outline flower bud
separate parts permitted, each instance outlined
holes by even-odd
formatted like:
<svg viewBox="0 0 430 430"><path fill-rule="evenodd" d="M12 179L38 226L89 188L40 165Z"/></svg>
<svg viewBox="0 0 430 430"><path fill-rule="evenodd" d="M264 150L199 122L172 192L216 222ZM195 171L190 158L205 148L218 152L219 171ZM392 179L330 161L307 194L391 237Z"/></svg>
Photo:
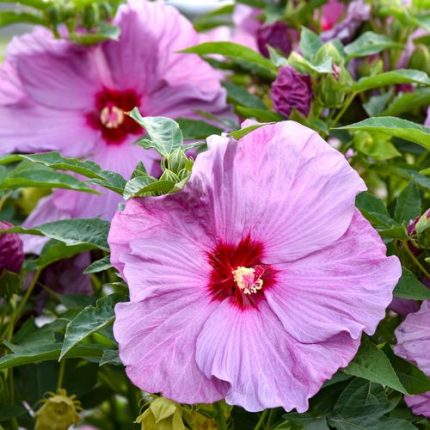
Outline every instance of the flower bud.
<svg viewBox="0 0 430 430"><path fill-rule="evenodd" d="M428 209L419 219L415 226L416 233L417 235L417 239L419 244L424 246L425 247L430 247L430 209Z"/></svg>
<svg viewBox="0 0 430 430"><path fill-rule="evenodd" d="M323 106L331 108L338 108L342 107L346 94L349 90L352 80L351 76L345 67L333 64L333 74L322 75L316 92L319 100Z"/></svg>
<svg viewBox="0 0 430 430"><path fill-rule="evenodd" d="M4 234L0 234L0 273L4 270L17 273L21 270L24 260L23 242L17 233L6 233ZM12 227L12 224L5 222L0 222L0 230L4 230Z"/></svg>
<svg viewBox="0 0 430 430"><path fill-rule="evenodd" d="M36 419L35 430L68 430L70 426L79 422L80 418L78 412L81 409L80 402L76 400L74 395L69 397L65 389L59 389L57 394L52 394L45 400L43 406L36 412Z"/></svg>
<svg viewBox="0 0 430 430"><path fill-rule="evenodd" d="M287 117L289 116L294 107L301 115L308 116L312 99L312 88L310 76L301 74L290 66L284 66L279 69L278 75L271 87L271 95L274 107L276 111Z"/></svg>
<svg viewBox="0 0 430 430"><path fill-rule="evenodd" d="M261 54L266 57L269 57L269 51L268 46L269 46L282 52L287 56L289 55L292 49L292 43L289 32L289 29L286 23L282 21L277 21L270 24L262 25L257 31L257 42L258 48Z"/></svg>
<svg viewBox="0 0 430 430"><path fill-rule="evenodd" d="M428 48L424 44L419 44L416 48L412 55L410 60L409 67L413 69L421 70L428 74L430 73L430 52Z"/></svg>
<svg viewBox="0 0 430 430"><path fill-rule="evenodd" d="M153 401L147 410L136 419L135 423L141 424L141 430L150 429L179 430L187 430L182 419L182 413L180 405L168 399L160 397Z"/></svg>

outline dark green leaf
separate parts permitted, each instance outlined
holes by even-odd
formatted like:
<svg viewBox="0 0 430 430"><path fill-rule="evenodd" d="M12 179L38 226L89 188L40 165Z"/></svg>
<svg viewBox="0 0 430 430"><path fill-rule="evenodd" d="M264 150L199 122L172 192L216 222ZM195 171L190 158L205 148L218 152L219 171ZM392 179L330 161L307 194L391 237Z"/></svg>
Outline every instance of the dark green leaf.
<svg viewBox="0 0 430 430"><path fill-rule="evenodd" d="M244 87L232 84L231 82L226 81L222 84L227 91L228 99L235 104L236 104L250 108L265 109L266 107L264 103L256 96L248 92Z"/></svg>
<svg viewBox="0 0 430 430"><path fill-rule="evenodd" d="M339 129L354 130L358 130L370 132L383 133L390 136L397 137L419 144L428 150L430 150L430 128L428 128L410 121L394 117L378 117L374 118L368 118L360 122L337 128Z"/></svg>
<svg viewBox="0 0 430 430"><path fill-rule="evenodd" d="M419 88L412 92L408 92L399 94L388 107L387 106L383 112L379 112L377 113L386 116L397 116L404 113L411 111L411 108L418 109L424 106L430 106L430 89L424 88Z"/></svg>
<svg viewBox="0 0 430 430"><path fill-rule="evenodd" d="M100 366L102 366L106 364L121 365L121 360L120 362L118 350L105 350L100 360L99 365Z"/></svg>
<svg viewBox="0 0 430 430"><path fill-rule="evenodd" d="M113 267L112 266L110 262L110 258L109 256L105 256L89 265L84 271L85 274L89 274L98 273L109 269Z"/></svg>
<svg viewBox="0 0 430 430"><path fill-rule="evenodd" d="M4 231L26 234L40 235L63 242L67 245L71 246L78 245L88 245L108 251L107 237L110 225L108 221L97 219L71 219L69 220L63 220L49 223L29 229L22 227L14 227Z"/></svg>
<svg viewBox="0 0 430 430"><path fill-rule="evenodd" d="M118 296L113 296L111 295L98 300L95 307L93 306L89 306L83 309L67 326L63 344L59 358L60 360L76 345L91 334L99 330L114 320L114 306L118 301Z"/></svg>
<svg viewBox="0 0 430 430"><path fill-rule="evenodd" d="M255 119L260 122L275 122L284 120L285 118L281 115L267 109L263 109L249 108L241 106L236 106L236 111L241 115L247 118L251 118Z"/></svg>
<svg viewBox="0 0 430 430"><path fill-rule="evenodd" d="M365 379L375 383L387 386L404 394L408 393L400 381L389 360L382 350L378 349L376 345L365 336L364 336L359 350L353 361L344 370L345 373Z"/></svg>
<svg viewBox="0 0 430 430"><path fill-rule="evenodd" d="M27 411L23 406L19 405L3 405L1 406L0 407L0 422L2 422L10 420L10 419L18 417L25 414Z"/></svg>
<svg viewBox="0 0 430 430"><path fill-rule="evenodd" d="M383 111L392 95L392 92L388 91L390 92L383 93L380 95L376 95L371 97L368 102L364 103L363 106L366 112L370 117L378 115Z"/></svg>
<svg viewBox="0 0 430 430"><path fill-rule="evenodd" d="M422 71L409 69L400 69L382 73L377 75L362 78L351 86L351 92L360 92L385 86L407 83L414 83L429 86L430 84L430 79L428 75Z"/></svg>
<svg viewBox="0 0 430 430"><path fill-rule="evenodd" d="M421 214L422 210L421 194L416 184L415 185L412 181L400 194L397 200L394 216L395 220L399 222L404 222L408 223L411 219L412 220L417 216Z"/></svg>
<svg viewBox="0 0 430 430"><path fill-rule="evenodd" d="M413 273L404 267L402 276L399 281L394 291L394 296L401 298L415 300L430 300L430 289L420 282Z"/></svg>
<svg viewBox="0 0 430 430"><path fill-rule="evenodd" d="M388 37L384 35L375 33L370 31L367 31L344 48L345 52L349 59L366 56L378 53L385 49L391 48L395 48L399 49L403 47L401 44L395 42Z"/></svg>
<svg viewBox="0 0 430 430"><path fill-rule="evenodd" d="M222 55L226 57L238 60L243 60L267 71L273 76L276 76L277 72L277 67L270 61L252 49L232 42L206 42L199 45L181 51L187 53L192 53L200 55L210 55L215 54Z"/></svg>
<svg viewBox="0 0 430 430"><path fill-rule="evenodd" d="M204 139L211 135L216 134L220 134L223 130L219 128L207 123L203 121L184 118L180 118L176 120L183 134L183 138L186 140L199 139Z"/></svg>

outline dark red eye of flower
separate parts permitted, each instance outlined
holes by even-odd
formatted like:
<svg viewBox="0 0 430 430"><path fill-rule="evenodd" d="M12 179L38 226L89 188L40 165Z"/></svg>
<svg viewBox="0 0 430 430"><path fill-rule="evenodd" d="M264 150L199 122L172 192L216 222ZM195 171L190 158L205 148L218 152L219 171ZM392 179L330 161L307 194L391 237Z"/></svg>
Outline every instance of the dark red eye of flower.
<svg viewBox="0 0 430 430"><path fill-rule="evenodd" d="M263 291L268 288L274 285L276 276L276 271L269 265L262 263L264 248L262 243L253 240L248 236L235 245L220 242L212 251L208 253L208 259L212 269L208 288L214 300L222 301L227 298L231 298L232 302L240 307L255 306L263 296Z"/></svg>
<svg viewBox="0 0 430 430"><path fill-rule="evenodd" d="M123 143L130 134L138 135L143 133L143 129L132 119L125 113L140 105L141 97L136 94L134 90L128 90L118 91L106 88L95 95L95 109L86 115L87 123L93 128L101 131L104 139L106 143L117 145Z"/></svg>

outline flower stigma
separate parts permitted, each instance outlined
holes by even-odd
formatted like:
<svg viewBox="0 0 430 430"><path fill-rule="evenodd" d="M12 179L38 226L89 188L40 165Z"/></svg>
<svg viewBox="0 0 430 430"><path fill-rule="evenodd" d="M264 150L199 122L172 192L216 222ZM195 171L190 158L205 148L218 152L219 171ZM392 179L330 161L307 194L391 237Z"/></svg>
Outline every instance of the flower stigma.
<svg viewBox="0 0 430 430"><path fill-rule="evenodd" d="M114 105L108 105L103 108L100 114L100 120L103 125L109 129L116 128L121 125L124 121L125 114L123 110Z"/></svg>
<svg viewBox="0 0 430 430"><path fill-rule="evenodd" d="M235 282L239 288L244 294L249 295L254 294L261 290L263 286L263 280L261 277L264 271L264 270L261 266L257 266L257 269L240 266L232 271L233 277Z"/></svg>

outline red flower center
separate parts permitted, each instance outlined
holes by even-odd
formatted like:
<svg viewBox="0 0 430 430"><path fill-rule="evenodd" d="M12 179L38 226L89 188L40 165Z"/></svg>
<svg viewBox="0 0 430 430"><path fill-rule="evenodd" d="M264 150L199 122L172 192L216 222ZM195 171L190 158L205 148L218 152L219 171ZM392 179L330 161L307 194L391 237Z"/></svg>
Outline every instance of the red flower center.
<svg viewBox="0 0 430 430"><path fill-rule="evenodd" d="M143 129L132 119L125 114L140 105L141 97L133 90L128 90L118 91L106 88L95 95L95 107L94 111L87 113L86 118L88 125L94 129L101 131L103 138L107 144L119 145L124 142L130 134L135 135L143 134Z"/></svg>
<svg viewBox="0 0 430 430"><path fill-rule="evenodd" d="M214 300L222 301L227 298L230 298L234 304L240 307L255 306L264 296L263 291L273 286L276 280L276 271L270 265L262 263L264 252L263 244L253 240L248 236L235 245L220 242L208 255L209 262L212 267L208 288Z"/></svg>

